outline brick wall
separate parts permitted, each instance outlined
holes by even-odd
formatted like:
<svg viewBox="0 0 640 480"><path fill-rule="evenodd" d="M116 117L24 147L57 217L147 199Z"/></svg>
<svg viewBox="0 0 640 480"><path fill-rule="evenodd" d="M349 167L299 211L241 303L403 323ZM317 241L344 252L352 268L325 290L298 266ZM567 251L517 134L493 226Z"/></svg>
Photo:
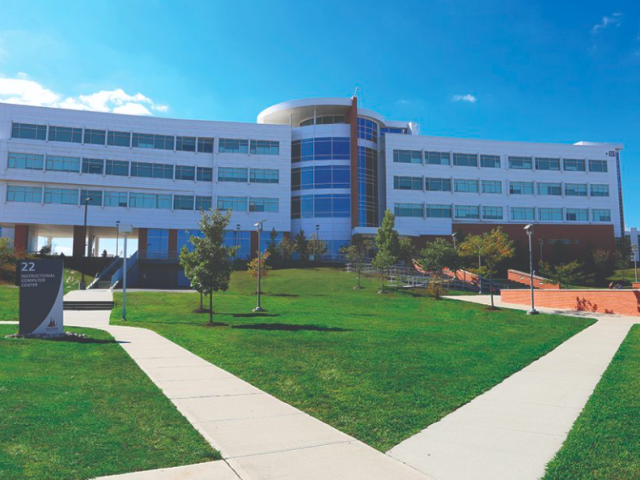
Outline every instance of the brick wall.
<svg viewBox="0 0 640 480"><path fill-rule="evenodd" d="M509 269L508 272L508 278L510 281L523 284L530 287L530 274L525 272ZM534 288L543 289L559 289L561 288L560 284L556 284L552 283L546 278L534 275L533 280L533 284Z"/></svg>
<svg viewBox="0 0 640 480"><path fill-rule="evenodd" d="M450 271L450 270L445 268L443 271L443 274L452 278L456 278L461 281L475 284L479 283L479 279L477 275L471 272L463 270L459 270L455 272Z"/></svg>
<svg viewBox="0 0 640 480"><path fill-rule="evenodd" d="M636 316L640 316L640 291L636 290L567 290L536 290L535 295L535 305L541 307L555 308L604 313ZM512 290L501 290L501 298L504 303L527 305L530 303L530 291L525 289Z"/></svg>

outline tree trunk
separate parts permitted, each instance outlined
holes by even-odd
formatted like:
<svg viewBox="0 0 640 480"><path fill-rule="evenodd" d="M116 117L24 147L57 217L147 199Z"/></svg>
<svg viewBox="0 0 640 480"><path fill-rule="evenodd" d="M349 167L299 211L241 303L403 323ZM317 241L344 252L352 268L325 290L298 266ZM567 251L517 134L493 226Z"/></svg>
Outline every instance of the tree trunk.
<svg viewBox="0 0 640 480"><path fill-rule="evenodd" d="M209 296L209 319L210 323L213 323L213 319L212 300L212 291L210 291Z"/></svg>
<svg viewBox="0 0 640 480"><path fill-rule="evenodd" d="M492 276L490 276L490 287L491 303L491 307L494 308L495 308L494 301L494 293L493 289Z"/></svg>
<svg viewBox="0 0 640 480"><path fill-rule="evenodd" d="M200 311L204 310L203 309L203 295L201 291L200 293Z"/></svg>

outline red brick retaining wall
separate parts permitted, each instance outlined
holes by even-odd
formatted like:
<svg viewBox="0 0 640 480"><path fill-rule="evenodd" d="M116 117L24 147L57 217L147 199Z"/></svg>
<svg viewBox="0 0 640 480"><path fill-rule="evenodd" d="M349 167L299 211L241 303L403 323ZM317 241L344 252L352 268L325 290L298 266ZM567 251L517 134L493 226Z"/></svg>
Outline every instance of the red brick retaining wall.
<svg viewBox="0 0 640 480"><path fill-rule="evenodd" d="M511 281L529 286L530 286L530 275L528 273L510 269L508 272L508 279ZM552 283L546 278L534 275L533 283L535 288L542 289L559 289L561 288L560 284L556 284Z"/></svg>
<svg viewBox="0 0 640 480"><path fill-rule="evenodd" d="M640 291L636 290L563 290L535 290L535 305L541 307L568 309L582 311L636 316L640 316ZM501 298L504 303L527 305L530 303L530 290L523 289L501 290Z"/></svg>

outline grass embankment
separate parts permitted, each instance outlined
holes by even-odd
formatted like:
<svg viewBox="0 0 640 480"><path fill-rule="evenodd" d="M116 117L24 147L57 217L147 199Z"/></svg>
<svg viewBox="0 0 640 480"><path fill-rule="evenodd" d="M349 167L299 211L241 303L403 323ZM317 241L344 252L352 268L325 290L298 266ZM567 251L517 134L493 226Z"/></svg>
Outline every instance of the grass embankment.
<svg viewBox="0 0 640 480"><path fill-rule="evenodd" d="M199 305L198 294L137 292L128 295L128 324L150 328L199 355L285 401L379 449L384 451L436 421L528 364L592 323L587 319L542 315L534 318L519 311L487 311L485 307L451 300L436 301L417 291L403 291L378 296L378 281L365 279L363 290L352 290L356 277L339 269L272 270L263 283L265 315L252 313L255 303L255 280L245 272L234 273L229 292L214 296L215 328L207 327L208 315L191 313ZM118 306L112 313L112 322L120 324L121 311Z"/></svg>
<svg viewBox="0 0 640 480"><path fill-rule="evenodd" d="M620 348L572 429L564 445L548 466L544 480L593 480L627 480L640 479L640 326L634 326Z"/></svg>
<svg viewBox="0 0 640 480"><path fill-rule="evenodd" d="M83 479L110 474L182 465L212 460L219 456L106 332L88 329L67 329L89 335L92 341L85 343L4 338L18 330L16 326L0 325L0 419L0 479Z"/></svg>

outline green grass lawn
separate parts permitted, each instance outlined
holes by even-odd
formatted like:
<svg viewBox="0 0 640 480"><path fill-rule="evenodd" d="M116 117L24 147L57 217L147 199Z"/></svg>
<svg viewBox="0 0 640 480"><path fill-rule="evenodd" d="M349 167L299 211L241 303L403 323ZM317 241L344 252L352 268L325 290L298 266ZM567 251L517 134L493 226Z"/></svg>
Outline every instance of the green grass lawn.
<svg viewBox="0 0 640 480"><path fill-rule="evenodd" d="M17 332L17 326L0 325L0 475L0 479L62 479L67 480L93 478L97 476L188 464L212 460L220 457L106 332L88 329L67 329L89 335L93 342L87 343L16 339L6 339L6 335Z"/></svg>
<svg viewBox="0 0 640 480"><path fill-rule="evenodd" d="M620 348L572 429L563 447L548 466L544 480L627 480L640 478L640 326L634 326Z"/></svg>
<svg viewBox="0 0 640 480"><path fill-rule="evenodd" d="M630 283L628 284L635 282L635 268L620 270L616 270L613 275L607 278L607 282L616 281L624 281ZM639 267L639 273L640 271L640 265Z"/></svg>
<svg viewBox="0 0 640 480"><path fill-rule="evenodd" d="M229 292L213 296L216 327L207 327L208 315L191 313L199 305L196 293L167 293L135 292L128 295L128 324L150 328L212 362L285 401L383 451L425 428L522 368L592 323L587 319L543 315L532 317L520 311L489 311L483 306L449 300L436 301L415 291L404 291L378 296L378 281L364 280L365 290L352 290L356 277L337 269L272 270L263 284L265 314L251 314L255 304L255 280L245 272L234 273ZM119 306L112 312L112 321L121 324Z"/></svg>

